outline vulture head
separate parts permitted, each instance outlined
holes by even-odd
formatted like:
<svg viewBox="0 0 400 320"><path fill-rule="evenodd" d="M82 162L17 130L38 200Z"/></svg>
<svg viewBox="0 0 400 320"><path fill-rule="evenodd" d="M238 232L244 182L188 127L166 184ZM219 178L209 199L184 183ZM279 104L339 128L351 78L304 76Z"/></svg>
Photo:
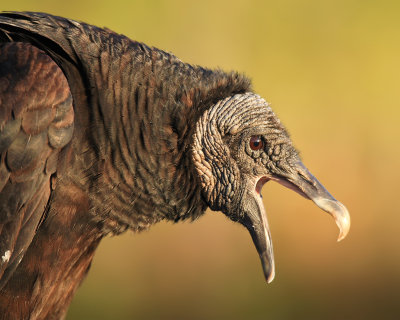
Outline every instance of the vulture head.
<svg viewBox="0 0 400 320"><path fill-rule="evenodd" d="M272 281L275 273L272 241L261 194L262 185L271 180L275 181L295 191L304 197L311 200L319 207L333 216L340 230L338 241L342 240L348 233L350 225L350 219L349 214L345 206L333 198L330 194L306 168L303 164L286 130L265 100L253 93L245 93L232 96L220 101L203 113L196 124L192 150L192 157L200 183L203 197L211 209L221 211L232 220L240 223L247 228L250 233L260 257L265 277L268 283Z"/></svg>

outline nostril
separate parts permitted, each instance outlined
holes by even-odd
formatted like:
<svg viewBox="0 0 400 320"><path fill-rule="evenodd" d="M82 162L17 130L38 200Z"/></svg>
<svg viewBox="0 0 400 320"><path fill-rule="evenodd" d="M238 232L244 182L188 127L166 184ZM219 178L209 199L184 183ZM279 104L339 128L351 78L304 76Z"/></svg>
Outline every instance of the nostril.
<svg viewBox="0 0 400 320"><path fill-rule="evenodd" d="M312 179L304 174L300 171L298 171L298 175L306 182L310 185L314 187L316 187L316 182Z"/></svg>

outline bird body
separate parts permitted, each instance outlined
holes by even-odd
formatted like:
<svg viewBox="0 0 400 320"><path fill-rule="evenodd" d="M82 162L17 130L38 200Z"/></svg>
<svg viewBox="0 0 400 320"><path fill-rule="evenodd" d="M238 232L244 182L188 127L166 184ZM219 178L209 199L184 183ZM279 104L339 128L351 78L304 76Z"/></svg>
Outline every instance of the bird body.
<svg viewBox="0 0 400 320"><path fill-rule="evenodd" d="M285 129L264 100L252 92L249 80L243 75L207 69L183 63L173 55L131 40L113 32L75 21L40 13L2 13L0 19L0 319L58 319L64 317L74 293L89 269L97 245L106 234L117 235L126 230L141 231L162 220L178 221L198 218L208 207L222 212L248 229L259 252L268 281L272 280L274 271L272 247L265 215L259 195L262 184L269 180L289 181L293 188L333 215L346 234L348 215L302 165ZM298 182L292 175L303 176Z"/></svg>

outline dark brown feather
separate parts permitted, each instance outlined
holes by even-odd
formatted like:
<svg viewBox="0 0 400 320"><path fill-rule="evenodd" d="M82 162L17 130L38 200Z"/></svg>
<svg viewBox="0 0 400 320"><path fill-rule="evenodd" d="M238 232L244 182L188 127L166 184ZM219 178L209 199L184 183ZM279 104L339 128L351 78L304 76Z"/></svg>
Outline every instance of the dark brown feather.
<svg viewBox="0 0 400 320"><path fill-rule="evenodd" d="M0 186L0 289L4 285L17 267L31 242L41 219L50 196L50 177L55 171L50 172L45 170L46 161L55 157L61 149L49 144L49 133L59 105L71 96L65 76L48 55L29 44L18 43L0 44L0 94L1 98L0 111L1 118L0 143L1 147ZM72 100L68 99L72 111Z"/></svg>

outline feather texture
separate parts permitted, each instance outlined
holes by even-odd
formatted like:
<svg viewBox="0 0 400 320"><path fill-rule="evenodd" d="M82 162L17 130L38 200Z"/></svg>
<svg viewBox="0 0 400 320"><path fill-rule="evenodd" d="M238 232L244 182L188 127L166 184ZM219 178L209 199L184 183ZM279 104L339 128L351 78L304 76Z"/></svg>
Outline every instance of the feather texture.
<svg viewBox="0 0 400 320"><path fill-rule="evenodd" d="M32 319L59 318L65 313L74 292L88 270L95 249L100 239L108 233L117 234L129 229L142 230L163 219L175 221L201 216L206 208L195 172L190 163L190 149L195 123L202 113L218 101L232 95L250 91L250 80L239 74L207 69L183 63L173 55L131 40L113 32L70 20L39 13L5 13L0 16L0 253L3 257L0 272L2 292L0 296L0 319L27 318L29 314Z"/></svg>

